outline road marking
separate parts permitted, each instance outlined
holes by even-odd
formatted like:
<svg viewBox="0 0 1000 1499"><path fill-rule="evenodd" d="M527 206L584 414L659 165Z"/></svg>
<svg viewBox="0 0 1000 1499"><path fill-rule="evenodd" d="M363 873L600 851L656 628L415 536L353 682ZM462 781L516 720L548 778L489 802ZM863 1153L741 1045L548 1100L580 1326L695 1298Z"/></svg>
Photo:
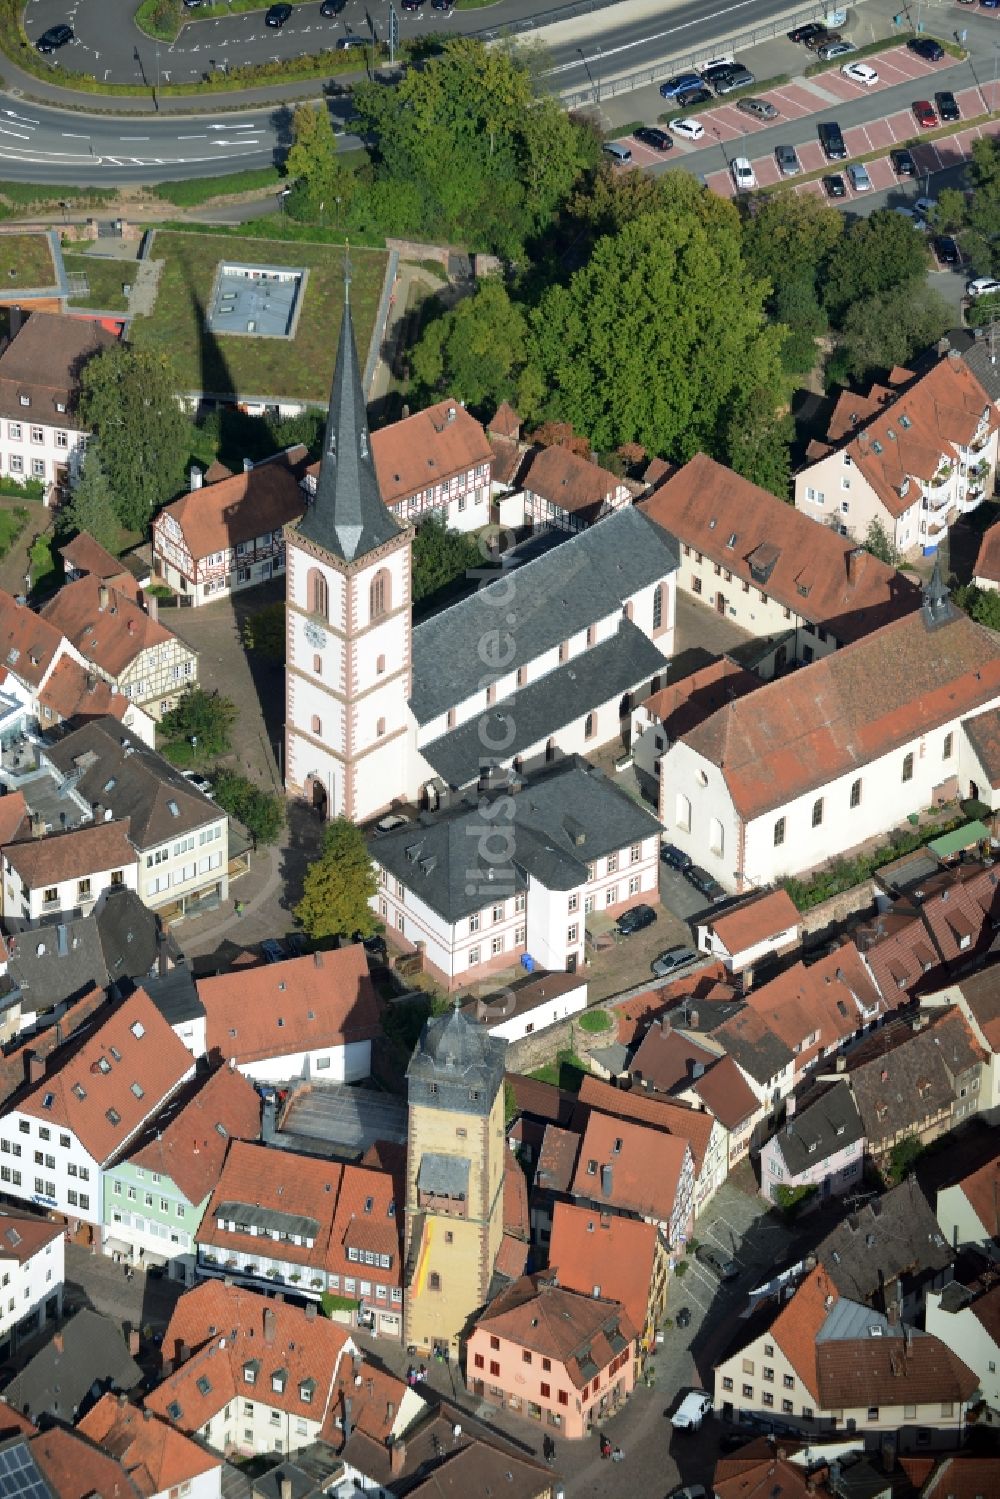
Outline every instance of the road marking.
<svg viewBox="0 0 1000 1499"><path fill-rule="evenodd" d="M17 115L16 111L8 109L4 109L3 114L16 122L33 126L37 126L41 121Z"/></svg>
<svg viewBox="0 0 1000 1499"><path fill-rule="evenodd" d="M69 132L61 132L63 138L75 138L87 140L89 136L84 134Z"/></svg>
<svg viewBox="0 0 1000 1499"><path fill-rule="evenodd" d="M177 137L177 141L186 140L199 140L208 138L204 135L190 135L188 136Z"/></svg>
<svg viewBox="0 0 1000 1499"><path fill-rule="evenodd" d="M121 137L119 138L123 143L129 141L148 141L150 137L143 136L141 137Z"/></svg>
<svg viewBox="0 0 1000 1499"><path fill-rule="evenodd" d="M25 140L31 139L29 133L19 131L5 127L0 127L0 134L10 135Z"/></svg>
<svg viewBox="0 0 1000 1499"><path fill-rule="evenodd" d="M704 23L702 17L664 30L660 32L635 39L614 48L605 47L602 52L602 57L607 58L630 50L638 46L645 46L649 43L671 37L692 27ZM756 0L738 0L738 2L715 12L713 20L742 10L756 3ZM543 71L542 76L553 76L571 70L579 70L581 63L574 61Z"/></svg>

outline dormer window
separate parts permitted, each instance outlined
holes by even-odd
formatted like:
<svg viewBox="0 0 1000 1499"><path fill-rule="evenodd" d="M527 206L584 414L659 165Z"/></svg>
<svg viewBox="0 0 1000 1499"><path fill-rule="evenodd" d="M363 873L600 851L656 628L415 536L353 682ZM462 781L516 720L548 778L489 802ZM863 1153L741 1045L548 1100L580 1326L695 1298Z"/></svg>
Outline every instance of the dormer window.
<svg viewBox="0 0 1000 1499"><path fill-rule="evenodd" d="M287 1379L287 1371L281 1368L274 1371L272 1375L271 1382L272 1390L276 1393L283 1393Z"/></svg>
<svg viewBox="0 0 1000 1499"><path fill-rule="evenodd" d="M65 403L57 400L55 404L57 413L63 414L66 412L67 408Z"/></svg>
<svg viewBox="0 0 1000 1499"><path fill-rule="evenodd" d="M31 402L30 400L30 396L22 393L20 396L20 405L23 407L30 407Z"/></svg>
<svg viewBox="0 0 1000 1499"><path fill-rule="evenodd" d="M729 537L727 543L727 548L731 549L735 547L737 537L737 533L732 533Z"/></svg>

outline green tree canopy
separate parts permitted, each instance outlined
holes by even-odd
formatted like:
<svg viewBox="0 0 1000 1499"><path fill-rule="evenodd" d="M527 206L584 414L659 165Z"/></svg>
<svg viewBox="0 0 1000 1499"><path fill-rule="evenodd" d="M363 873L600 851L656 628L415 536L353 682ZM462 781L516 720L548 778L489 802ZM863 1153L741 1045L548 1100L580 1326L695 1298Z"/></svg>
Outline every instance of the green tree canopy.
<svg viewBox="0 0 1000 1499"><path fill-rule="evenodd" d="M910 285L923 277L927 269L927 249L925 239L908 219L890 210L882 209L850 226L828 258L824 278L823 299L833 321L838 323L863 300L871 299Z"/></svg>
<svg viewBox="0 0 1000 1499"><path fill-rule="evenodd" d="M910 281L873 296L861 298L849 308L843 318L840 351L846 370L856 378L897 365L905 366L916 353L935 343L952 323L953 314L941 296L922 282Z"/></svg>
<svg viewBox="0 0 1000 1499"><path fill-rule="evenodd" d="M895 567L901 562L900 554L882 522L878 517L873 517L868 526L863 544L865 550L882 562Z"/></svg>
<svg viewBox="0 0 1000 1499"><path fill-rule="evenodd" d="M815 286L820 270L840 243L844 232L844 218L840 212L812 194L773 193L753 205L754 210L744 227L744 259L754 275L769 282L776 297L787 281L810 282Z"/></svg>
<svg viewBox="0 0 1000 1499"><path fill-rule="evenodd" d="M98 435L102 463L114 498L116 512L122 525L144 533L155 510L181 488L190 447L190 426L174 396L178 384L169 360L153 351L115 344L85 364L81 378L81 415L84 426Z"/></svg>
<svg viewBox="0 0 1000 1499"><path fill-rule="evenodd" d="M788 337L781 351L782 366L788 373L805 375L814 368L818 358L817 340L828 329L828 320L818 298L812 274L804 272L800 275L782 279L771 300L771 308L774 319L788 328Z"/></svg>
<svg viewBox="0 0 1000 1499"><path fill-rule="evenodd" d="M462 299L454 308L430 322L412 354L411 369L418 386L429 401L451 393L485 416L490 415L503 400L510 400L522 412L521 389L525 366L526 319L520 308L512 302L502 281L488 278L474 295Z"/></svg>
<svg viewBox="0 0 1000 1499"><path fill-rule="evenodd" d="M370 935L375 927L374 915L368 903L376 894L378 888L374 865L361 830L346 818L339 818L328 823L324 831L324 843L322 855L310 864L305 875L302 898L295 909L295 916L310 937L317 939L334 936Z"/></svg>
<svg viewBox="0 0 1000 1499"><path fill-rule="evenodd" d="M993 630L1000 632L1000 592L993 590L983 590L971 583L955 591L955 602L979 623Z"/></svg>
<svg viewBox="0 0 1000 1499"><path fill-rule="evenodd" d="M213 796L218 805L244 825L250 833L256 846L270 845L278 841L285 824L285 803L282 797L264 790L246 777L224 768L213 779Z"/></svg>
<svg viewBox="0 0 1000 1499"><path fill-rule="evenodd" d="M790 478L790 445L795 432L791 415L775 411L773 392L762 390L748 393L735 402L725 419L723 443L723 458L735 472L784 501L789 502Z"/></svg>
<svg viewBox="0 0 1000 1499"><path fill-rule="evenodd" d="M414 602L419 602L463 576L469 569L483 567L484 557L475 536L449 529L445 524L431 516L421 523L417 530L413 546L412 589Z"/></svg>
<svg viewBox="0 0 1000 1499"><path fill-rule="evenodd" d="M197 757L208 760L225 753L231 748L230 733L238 715L235 704L215 691L210 693L197 684L187 688L174 708L164 715L159 727L167 740L196 741Z"/></svg>
<svg viewBox="0 0 1000 1499"><path fill-rule="evenodd" d="M120 529L112 490L102 459L99 440L93 437L88 444L81 471L68 500L59 510L57 518L58 532L63 536L86 531L101 545L113 553L117 553L120 536Z"/></svg>
<svg viewBox="0 0 1000 1499"><path fill-rule="evenodd" d="M700 449L719 455L728 413L751 393L777 391L783 330L765 325L763 306L767 286L749 272L742 259L740 219L734 207L717 199L708 223L682 201L626 223L618 233L599 239L587 264L573 274L567 286L551 287L530 316L529 362L536 367L544 392L541 415L569 422L600 451L637 441L651 452L686 460Z"/></svg>
<svg viewBox="0 0 1000 1499"><path fill-rule="evenodd" d="M337 159L337 143L329 110L324 102L317 106L302 104L295 108L292 123L293 140L286 157L285 168L287 177L297 185L307 216L334 219L340 214L347 216L357 189L357 176Z"/></svg>

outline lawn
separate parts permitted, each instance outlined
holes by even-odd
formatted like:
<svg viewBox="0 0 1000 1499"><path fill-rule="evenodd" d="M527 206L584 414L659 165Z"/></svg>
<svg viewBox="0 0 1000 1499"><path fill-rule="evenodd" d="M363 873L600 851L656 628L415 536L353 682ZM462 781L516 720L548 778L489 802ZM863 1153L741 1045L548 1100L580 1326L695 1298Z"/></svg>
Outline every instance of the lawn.
<svg viewBox="0 0 1000 1499"><path fill-rule="evenodd" d="M533 1078L559 1087L568 1092L577 1093L589 1070L585 1062L570 1049L566 1049L559 1052L555 1061L547 1064L529 1074Z"/></svg>
<svg viewBox="0 0 1000 1499"><path fill-rule="evenodd" d="M48 237L42 234L6 234L0 237L0 289L11 287L30 289L50 288L56 284L56 275L49 244Z"/></svg>
<svg viewBox="0 0 1000 1499"><path fill-rule="evenodd" d="M0 507L0 557L5 556L13 543L23 531L29 520L29 511L23 506L17 506L11 509Z"/></svg>
<svg viewBox="0 0 1000 1499"><path fill-rule="evenodd" d="M123 283L134 283L137 272L137 262L89 255L82 255L64 252L63 259L67 274L80 273L87 275L90 289L86 297L70 299L70 306L88 308L98 311L128 311L128 301L122 292Z"/></svg>
<svg viewBox="0 0 1000 1499"><path fill-rule="evenodd" d="M329 395L343 303L344 249L339 246L208 235L170 230L156 233L151 255L165 262L153 314L135 319L132 337L136 344L168 353L174 362L180 388L250 396L278 396L325 402ZM204 316L217 266L221 259L256 264L275 264L309 268L309 274L294 340L223 335L220 339L205 329ZM385 272L386 251L351 247L351 298L359 360L364 365Z"/></svg>

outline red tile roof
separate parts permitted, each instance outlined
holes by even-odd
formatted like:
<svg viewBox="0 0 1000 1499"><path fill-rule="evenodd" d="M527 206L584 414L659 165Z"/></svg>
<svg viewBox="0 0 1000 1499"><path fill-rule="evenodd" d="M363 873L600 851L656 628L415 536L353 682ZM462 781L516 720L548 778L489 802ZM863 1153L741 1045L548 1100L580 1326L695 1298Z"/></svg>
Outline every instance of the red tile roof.
<svg viewBox="0 0 1000 1499"><path fill-rule="evenodd" d="M748 1004L796 1055L795 1073L801 1072L823 1054L885 1016L889 1007L870 977L854 943L846 943L809 966L799 961L761 987L752 989L747 996ZM818 1033L818 1039L806 1045L807 1038Z"/></svg>
<svg viewBox="0 0 1000 1499"><path fill-rule="evenodd" d="M319 1437L339 1452L344 1446L343 1416L345 1400L350 1400L350 1424L352 1432L361 1432L372 1440L384 1445L396 1426L404 1400L412 1405L419 1399L405 1382L377 1364L365 1361L356 1352L352 1359L342 1358L332 1391L326 1419ZM417 1411L427 1409L422 1400Z"/></svg>
<svg viewBox="0 0 1000 1499"><path fill-rule="evenodd" d="M581 1137L576 1131L562 1128L549 1122L545 1130L535 1172L535 1185L537 1189L559 1192L568 1191L573 1178Z"/></svg>
<svg viewBox="0 0 1000 1499"><path fill-rule="evenodd" d="M834 445L840 442L846 437L853 435L857 428L875 416L889 403L898 397L900 391L874 382L867 395L847 390L841 392L831 416L826 435L828 443Z"/></svg>
<svg viewBox="0 0 1000 1499"><path fill-rule="evenodd" d="M778 1344L812 1397L815 1404L820 1405L816 1338L834 1304L840 1298L837 1288L822 1266L817 1265L799 1286L792 1297L782 1305L771 1325L770 1332L773 1341Z"/></svg>
<svg viewBox="0 0 1000 1499"><path fill-rule="evenodd" d="M994 963L988 967L959 981L958 987L972 1017L990 1049L995 1052L1000 1052L1000 964Z"/></svg>
<svg viewBox="0 0 1000 1499"><path fill-rule="evenodd" d="M646 515L683 542L727 569L738 579L766 589L767 594L796 615L825 628L841 642L861 638L888 621L914 611L920 604L919 590L898 572L857 547L854 541L815 521L701 453L640 504ZM751 569L764 562L766 549L767 582L761 582Z"/></svg>
<svg viewBox="0 0 1000 1499"><path fill-rule="evenodd" d="M75 1430L54 1427L31 1438L29 1442L30 1453L40 1471L59 1499L95 1499L136 1499L145 1492L134 1483L114 1457L102 1451Z"/></svg>
<svg viewBox="0 0 1000 1499"><path fill-rule="evenodd" d="M0 798L0 848L18 838L26 835L28 831L28 809L23 793L18 790L9 791Z"/></svg>
<svg viewBox="0 0 1000 1499"><path fill-rule="evenodd" d="M731 1456L720 1457L716 1464L712 1487L715 1499L770 1499L776 1495L783 1499L804 1499L829 1493L824 1483L825 1471L807 1470L784 1457L778 1456L768 1444L762 1454L753 1451L759 1444L755 1442L747 1450L747 1456L742 1450Z"/></svg>
<svg viewBox="0 0 1000 1499"><path fill-rule="evenodd" d="M641 706L662 725L668 744L683 735L728 702L753 692L762 685L762 679L741 667L728 657L723 657L695 671L690 675L660 689L642 701Z"/></svg>
<svg viewBox="0 0 1000 1499"><path fill-rule="evenodd" d="M702 1100L709 1112L727 1129L734 1133L747 1124L762 1107L731 1057L726 1056L693 1084L693 1089Z"/></svg>
<svg viewBox="0 0 1000 1499"><path fill-rule="evenodd" d="M174 524L179 528L190 556L194 562L279 529L304 514L307 499L301 485L307 466L308 450L300 444L237 474L216 477L209 469L206 484L183 495L162 510L154 523L154 546L160 539L175 540Z"/></svg>
<svg viewBox="0 0 1000 1499"><path fill-rule="evenodd" d="M22 1266L53 1242L64 1231L61 1223L0 1207L0 1262L14 1261Z"/></svg>
<svg viewBox="0 0 1000 1499"><path fill-rule="evenodd" d="M15 871L29 890L36 891L70 880L126 868L136 864L137 855L129 839L130 819L120 821L93 823L3 846L3 858Z"/></svg>
<svg viewBox="0 0 1000 1499"><path fill-rule="evenodd" d="M141 988L114 1009L102 1023L62 1061L57 1052L52 1070L16 1104L19 1111L74 1132L86 1151L99 1163L107 1162L163 1104L193 1070L195 1060Z"/></svg>
<svg viewBox="0 0 1000 1499"><path fill-rule="evenodd" d="M578 1389L590 1383L592 1375L584 1372L586 1356L601 1372L618 1355L612 1341L618 1334L628 1343L634 1342L637 1332L623 1307L607 1298L582 1295L553 1284L546 1275L525 1276L498 1295L480 1316L476 1327L561 1364Z"/></svg>
<svg viewBox="0 0 1000 1499"><path fill-rule="evenodd" d="M583 1197L616 1209L630 1211L660 1223L669 1223L676 1208L685 1160L689 1153L688 1141L636 1122L596 1112L590 1114L584 1132L571 1189L574 1196Z"/></svg>
<svg viewBox="0 0 1000 1499"><path fill-rule="evenodd" d="M80 425L76 410L81 366L91 357L116 343L117 339L96 320L34 310L0 356L0 414L17 421L37 422L68 429L78 429ZM31 406L21 406L21 394L29 395Z"/></svg>
<svg viewBox="0 0 1000 1499"><path fill-rule="evenodd" d="M504 1230L514 1237L526 1240L530 1238L530 1221L529 1217L527 1183L525 1175L515 1155L507 1151L504 1162L503 1201L503 1216Z"/></svg>
<svg viewBox="0 0 1000 1499"><path fill-rule="evenodd" d="M10 594L0 590L0 662L16 677L30 686L37 688L64 647L62 632L23 604L18 604Z"/></svg>
<svg viewBox="0 0 1000 1499"><path fill-rule="evenodd" d="M533 457L523 480L524 489L550 502L562 510L575 515L588 524L598 519L604 507L611 504L623 483L618 477L561 445L557 444L539 449Z"/></svg>
<svg viewBox="0 0 1000 1499"><path fill-rule="evenodd" d="M670 1023L670 1015L652 1021L627 1067L629 1074L644 1085L664 1094L672 1092L681 1085L690 1085L696 1077L696 1068L706 1069L718 1061L719 1051L700 1045L690 1034L674 1029Z"/></svg>
<svg viewBox="0 0 1000 1499"><path fill-rule="evenodd" d="M980 578L1000 584L1000 522L996 522L984 532L973 571L973 578Z"/></svg>
<svg viewBox="0 0 1000 1499"><path fill-rule="evenodd" d="M120 1463L142 1495L151 1497L165 1492L221 1468L222 1459L154 1416L148 1408L145 1412L110 1393L103 1396L78 1424L78 1430Z"/></svg>
<svg viewBox="0 0 1000 1499"><path fill-rule="evenodd" d="M521 420L517 413L507 401L502 401L487 427L489 433L508 438L515 439L520 438Z"/></svg>
<svg viewBox="0 0 1000 1499"><path fill-rule="evenodd" d="M93 663L114 681L145 651L176 642L178 638L162 622L152 619L139 604L118 586L104 585L97 576L87 575L62 587L43 609L42 617L69 640L86 660ZM101 604L101 589L106 589L108 600L106 607ZM188 647L179 641L183 655L194 656Z"/></svg>
<svg viewBox="0 0 1000 1499"><path fill-rule="evenodd" d="M723 944L729 955L735 956L790 929L797 934L800 928L800 917L793 901L784 889L776 889L755 894L745 901L708 920L707 925Z"/></svg>
<svg viewBox="0 0 1000 1499"><path fill-rule="evenodd" d="M628 1047L647 1028L652 1019L679 1004L686 998L703 999L722 995L712 995L712 990L730 977L721 962L716 962L693 973L677 979L661 987L643 992L612 1008L618 1024L617 1040ZM727 987L724 995L733 998L735 991Z"/></svg>
<svg viewBox="0 0 1000 1499"><path fill-rule="evenodd" d="M492 454L484 429L456 399L448 398L371 434L371 445L381 494L387 506L393 506L406 498L480 465L490 465Z"/></svg>
<svg viewBox="0 0 1000 1499"><path fill-rule="evenodd" d="M962 725L979 762L989 781L991 788L996 789L1000 784L1000 710L993 708L964 720Z"/></svg>
<svg viewBox="0 0 1000 1499"><path fill-rule="evenodd" d="M997 1157L972 1172L956 1183L990 1237L1000 1237L1000 1157Z"/></svg>
<svg viewBox="0 0 1000 1499"><path fill-rule="evenodd" d="M89 533L81 531L67 543L59 546L58 551L70 568L81 573L92 573L105 580L128 575L128 569Z"/></svg>
<svg viewBox="0 0 1000 1499"><path fill-rule="evenodd" d="M652 1224L563 1202L556 1202L553 1207L552 1230L548 1252L549 1274L555 1275L560 1285L586 1296L593 1296L597 1287L601 1296L621 1303L633 1326L642 1331L646 1324L649 1293L656 1263L658 1229Z"/></svg>
<svg viewBox="0 0 1000 1499"><path fill-rule="evenodd" d="M176 1109L170 1108L169 1117L157 1119L155 1134L141 1143L128 1157L132 1164L160 1175L174 1183L190 1203L197 1206L217 1185L231 1139L256 1140L260 1125L260 1100L252 1084L237 1071L223 1064L194 1090L182 1096Z"/></svg>
<svg viewBox="0 0 1000 1499"><path fill-rule="evenodd" d="M731 703L684 737L687 746L721 768L737 812L751 820L864 767L934 728L960 718L1000 696L1000 656L996 634L961 614L931 629L920 610L786 677L766 684L751 697Z"/></svg>
<svg viewBox="0 0 1000 1499"><path fill-rule="evenodd" d="M35 1036L16 1038L0 1058L0 1105L5 1105L27 1080L29 1059L33 1054L46 1064L78 1031L82 1032L108 1003L104 990L94 987L68 1005L57 1024L50 1026ZM13 954L16 943L23 939L19 936L7 938L8 951ZM67 1052L55 1058L55 1068L62 1066Z"/></svg>
<svg viewBox="0 0 1000 1499"><path fill-rule="evenodd" d="M934 1336L917 1334L905 1349L901 1337L876 1339L868 1338L823 1341L816 1347L818 1406L824 1410L863 1406L895 1406L968 1400L979 1386L978 1376L944 1343Z"/></svg>
<svg viewBox="0 0 1000 1499"><path fill-rule="evenodd" d="M355 943L342 948L201 979L196 987L206 1012L207 1046L210 1053L244 1064L274 1056L371 1039L380 1032L380 1011L363 944Z"/></svg>
<svg viewBox="0 0 1000 1499"><path fill-rule="evenodd" d="M43 709L48 708L58 721L73 719L85 720L110 715L121 721L131 705L127 698L113 689L108 682L92 673L68 655L64 655L58 660L45 685L38 693L38 702Z"/></svg>
<svg viewBox="0 0 1000 1499"><path fill-rule="evenodd" d="M500 1245L494 1265L494 1272L510 1280L516 1280L525 1274L531 1246L524 1240L505 1231L502 1236Z"/></svg>
<svg viewBox="0 0 1000 1499"><path fill-rule="evenodd" d="M712 1130L712 1119L703 1111L692 1108L675 1100L650 1096L638 1089L624 1090L593 1077L585 1077L578 1095L580 1109L573 1122L584 1119L584 1108L624 1119L629 1119L681 1139L690 1145L696 1173L700 1172L708 1147Z"/></svg>

